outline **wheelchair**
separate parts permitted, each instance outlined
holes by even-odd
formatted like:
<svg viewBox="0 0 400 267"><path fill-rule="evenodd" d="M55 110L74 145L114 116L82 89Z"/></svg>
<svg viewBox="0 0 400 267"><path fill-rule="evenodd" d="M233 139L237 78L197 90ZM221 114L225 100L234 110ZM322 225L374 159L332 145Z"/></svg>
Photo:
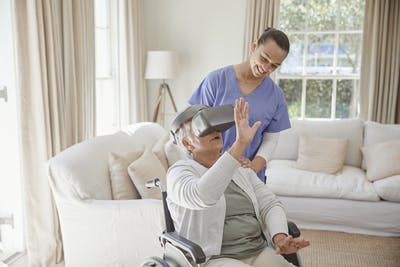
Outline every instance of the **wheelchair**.
<svg viewBox="0 0 400 267"><path fill-rule="evenodd" d="M146 188L152 188L157 187L161 190L164 215L165 219L166 229L159 237L160 244L163 249L163 257L161 258L156 256L146 259L141 265L141 267L200 267L205 265L206 257L201 247L197 244L181 236L179 236L175 229L166 201L167 193L160 180L156 178L157 179L146 181ZM291 254L283 254L282 256L289 262L296 266L302 267L297 253L293 253ZM298 228L294 223L289 221L288 224L289 234L295 238L300 236L300 232Z"/></svg>

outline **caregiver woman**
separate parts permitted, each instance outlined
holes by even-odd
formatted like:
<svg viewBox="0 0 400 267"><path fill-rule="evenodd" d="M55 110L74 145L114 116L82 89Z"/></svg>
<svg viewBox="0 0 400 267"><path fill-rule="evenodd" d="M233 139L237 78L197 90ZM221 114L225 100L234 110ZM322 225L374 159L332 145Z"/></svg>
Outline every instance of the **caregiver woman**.
<svg viewBox="0 0 400 267"><path fill-rule="evenodd" d="M249 115L250 125L259 120L261 124L253 140L244 153L241 162L243 166L252 168L257 174L260 179L265 183L266 179L265 174L265 167L267 162L271 157L279 138L279 132L286 129L291 128L290 124L287 107L284 94L280 87L269 77L269 74L276 70L282 63L288 54L290 45L286 34L279 30L273 28L269 28L263 32L259 38L251 44L251 53L246 61L236 65L230 65L216 70L210 73L202 82L198 88L189 99L190 105L199 104L203 104L211 107L226 104L230 104L234 105L236 99L243 97L245 101L249 103L252 108ZM236 131L234 126L223 133L223 152L231 147L236 138Z"/></svg>

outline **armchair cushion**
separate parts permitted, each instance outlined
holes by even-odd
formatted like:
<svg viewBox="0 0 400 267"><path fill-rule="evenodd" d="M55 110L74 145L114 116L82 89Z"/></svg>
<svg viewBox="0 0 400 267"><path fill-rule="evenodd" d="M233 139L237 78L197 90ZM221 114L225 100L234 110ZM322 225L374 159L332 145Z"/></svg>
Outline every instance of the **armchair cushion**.
<svg viewBox="0 0 400 267"><path fill-rule="evenodd" d="M128 174L128 167L132 162L140 157L143 153L145 149L142 149L137 151L129 153L125 155L120 155L116 153L109 153L109 159L108 163L109 167L111 183L112 197L114 200L135 199L139 199L140 195Z"/></svg>
<svg viewBox="0 0 400 267"><path fill-rule="evenodd" d="M131 163L128 168L128 173L142 198L150 198L161 199L161 191L157 188L150 188L150 189L145 186L146 181L151 179L158 178L161 180L162 184L167 184L165 179L166 175L166 169L155 154L148 147L144 152L139 158Z"/></svg>
<svg viewBox="0 0 400 267"><path fill-rule="evenodd" d="M72 206L67 203L58 203L59 207L63 208L61 212L65 262L65 266L139 266L144 259L151 256L162 256L162 249L157 238L162 232L165 227L162 205L160 200L150 199L138 199L136 200L89 200L82 202L77 206Z"/></svg>

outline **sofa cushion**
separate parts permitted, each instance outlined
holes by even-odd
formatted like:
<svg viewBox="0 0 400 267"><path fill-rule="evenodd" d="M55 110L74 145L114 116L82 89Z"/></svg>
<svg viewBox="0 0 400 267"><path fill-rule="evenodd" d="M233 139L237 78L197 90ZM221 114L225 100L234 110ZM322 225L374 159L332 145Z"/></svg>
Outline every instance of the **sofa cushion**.
<svg viewBox="0 0 400 267"><path fill-rule="evenodd" d="M110 174L111 183L112 197L114 200L135 199L139 199L140 195L128 174L128 167L132 162L140 157L143 153L144 149L143 149L123 155L121 155L114 153L109 153L109 159L108 163Z"/></svg>
<svg viewBox="0 0 400 267"><path fill-rule="evenodd" d="M316 136L308 135L301 135L299 141L298 156L297 163L295 167L306 170L310 171L321 172L332 174L338 173L342 170L345 157L346 157L347 145L348 142L347 139L329 138L324 138Z"/></svg>
<svg viewBox="0 0 400 267"><path fill-rule="evenodd" d="M389 177L374 182L373 185L377 193L382 199L390 201L400 202L400 175L396 175L394 176Z"/></svg>
<svg viewBox="0 0 400 267"><path fill-rule="evenodd" d="M366 172L367 180L374 181L395 175L400 175L400 139L395 141L391 141L379 143L368 145L362 148L362 150L367 169Z"/></svg>
<svg viewBox="0 0 400 267"><path fill-rule="evenodd" d="M362 146L363 138L363 121L359 119L326 120L310 120L292 119L291 122L292 128L281 132L278 143L273 155L272 159L284 159L297 160L299 136L303 134L318 134L318 136L329 138L344 138L348 140L347 156L346 154L345 164L348 165L359 167L361 166L361 154L360 147Z"/></svg>
<svg viewBox="0 0 400 267"><path fill-rule="evenodd" d="M267 185L275 194L285 196L310 197L333 198L338 198L358 200L378 201L379 197L373 188L372 183L366 180L364 170L352 166L344 165L341 175L334 175L322 173L306 171L295 168L296 161L290 160L273 160L268 163L266 172L267 180Z"/></svg>
<svg viewBox="0 0 400 267"><path fill-rule="evenodd" d="M131 163L128 168L128 173L142 198L150 198L161 199L161 191L157 188L152 188L150 189L145 186L146 181L158 178L160 179L163 185L166 185L166 179L165 181L166 174L166 170L163 165L151 149L146 149L142 155L136 160Z"/></svg>
<svg viewBox="0 0 400 267"><path fill-rule="evenodd" d="M398 124L382 124L374 122L369 121L365 123L364 141L363 146L365 146L373 144L380 143L392 140L400 140L400 125ZM365 159L363 159L362 163L362 167L365 171L366 167L366 164Z"/></svg>

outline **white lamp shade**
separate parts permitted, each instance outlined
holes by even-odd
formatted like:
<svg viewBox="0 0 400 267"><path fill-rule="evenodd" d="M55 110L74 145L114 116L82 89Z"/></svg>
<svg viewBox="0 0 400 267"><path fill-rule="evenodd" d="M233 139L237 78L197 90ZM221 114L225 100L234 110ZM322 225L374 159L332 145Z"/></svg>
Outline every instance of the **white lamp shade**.
<svg viewBox="0 0 400 267"><path fill-rule="evenodd" d="M145 75L145 79L172 79L177 76L178 66L178 62L177 53L173 51L148 51L147 55L147 59Z"/></svg>

